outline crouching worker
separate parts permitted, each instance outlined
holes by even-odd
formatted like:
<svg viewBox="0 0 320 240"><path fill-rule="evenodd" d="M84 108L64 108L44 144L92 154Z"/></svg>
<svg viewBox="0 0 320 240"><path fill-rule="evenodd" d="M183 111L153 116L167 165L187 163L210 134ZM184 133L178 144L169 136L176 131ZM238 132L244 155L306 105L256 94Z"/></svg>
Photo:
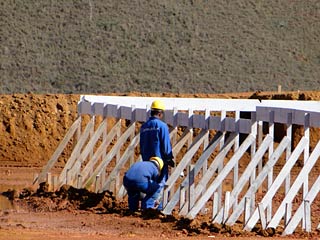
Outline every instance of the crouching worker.
<svg viewBox="0 0 320 240"><path fill-rule="evenodd" d="M128 194L128 198L129 210L133 212L139 210L139 202L142 195L144 195L141 201L141 209L144 210L150 208L154 209L158 206L155 206L159 197L157 193L160 187L158 180L162 169L164 164L161 158L157 157L151 157L149 161L144 161L138 162L133 164L130 168L125 174L123 180L123 184L126 189Z"/></svg>

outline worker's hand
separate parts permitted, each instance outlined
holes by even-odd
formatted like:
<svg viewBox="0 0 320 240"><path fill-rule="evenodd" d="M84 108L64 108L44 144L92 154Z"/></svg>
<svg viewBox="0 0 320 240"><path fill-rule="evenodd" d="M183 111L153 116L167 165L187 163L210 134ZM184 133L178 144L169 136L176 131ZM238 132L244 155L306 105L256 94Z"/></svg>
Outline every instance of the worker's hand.
<svg viewBox="0 0 320 240"><path fill-rule="evenodd" d="M160 201L158 200L156 200L154 205L153 209L157 209L159 207L160 203Z"/></svg>
<svg viewBox="0 0 320 240"><path fill-rule="evenodd" d="M175 161L173 159L169 159L167 162L168 166L173 167L175 167Z"/></svg>

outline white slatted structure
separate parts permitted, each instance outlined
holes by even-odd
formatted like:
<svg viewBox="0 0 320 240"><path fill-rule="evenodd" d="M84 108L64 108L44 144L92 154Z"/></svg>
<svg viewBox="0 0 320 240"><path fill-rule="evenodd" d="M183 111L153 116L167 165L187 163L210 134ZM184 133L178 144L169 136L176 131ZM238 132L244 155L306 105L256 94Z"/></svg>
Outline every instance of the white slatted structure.
<svg viewBox="0 0 320 240"><path fill-rule="evenodd" d="M255 100L243 99L162 98L167 108L164 121L169 125L174 154L178 159L178 164L172 171L166 184L163 196L165 214L171 214L174 209L181 215L194 219L199 213L210 212L213 222L231 225L243 220L245 230L251 230L260 219L263 228L275 228L282 222L285 226L284 234L291 234L300 222L306 231L310 231L314 226L311 225L312 214L310 210L313 202L319 191L319 184L308 177L320 155L320 142L310 151L310 128L320 128L320 102L316 101ZM63 140L39 176L38 182L46 181L54 184L55 189L66 183L79 188L90 188L99 191L112 190L118 198L124 197L125 193L121 180L124 172L131 164L142 159L137 155L139 142L139 123L146 121L149 115L149 106L152 101L159 98L143 97L92 96L81 96L78 106L79 117L71 127ZM64 167L58 176L53 176L50 172L67 144L73 138L77 138L73 150ZM292 126L301 126L305 131L296 147L292 143ZM287 128L280 144L274 142L275 124L281 124ZM291 171L302 157L303 163L299 175L291 182ZM118 120L108 131L107 122L110 117ZM90 120L85 126L81 127L82 116L90 116ZM292 199L301 198L301 206L295 206ZM251 119L240 118L244 112L250 113ZM100 116L104 119L96 126L96 116ZM279 204L273 201L280 196L284 197ZM178 128L185 130L178 134ZM240 138L240 134L244 135L245 139Z"/></svg>

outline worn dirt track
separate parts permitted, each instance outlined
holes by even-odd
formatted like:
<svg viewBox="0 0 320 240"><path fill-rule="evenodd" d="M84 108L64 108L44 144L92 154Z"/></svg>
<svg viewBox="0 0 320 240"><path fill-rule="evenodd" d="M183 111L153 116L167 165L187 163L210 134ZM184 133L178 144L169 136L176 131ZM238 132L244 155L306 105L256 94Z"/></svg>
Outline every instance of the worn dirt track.
<svg viewBox="0 0 320 240"><path fill-rule="evenodd" d="M126 208L126 202L119 202L114 199L111 193L107 192L99 195L83 190L76 190L67 186L54 193L47 192L44 186L40 188L32 186L33 174L39 172L51 155L71 124L77 116L76 105L80 95L48 95L20 94L16 95L0 95L0 192L12 199L11 203L0 197L0 239L75 239L180 239L206 239L210 238L221 239L228 237L235 239L257 239L264 235L261 231L245 232L238 225L230 229L222 226L212 226L204 216L191 222L174 215L167 217L154 213L146 214L128 215ZM320 92L292 92L283 94L269 93L254 93L211 95L182 95L166 94L153 96L192 97L244 98L255 97L269 99L287 99L320 100ZM283 239L318 239L320 235L315 231L310 234L299 232ZM276 232L272 239L281 239L280 234ZM124 95L136 95L147 96L147 94L132 93ZM314 139L319 139L318 133L312 132ZM64 159L57 165L57 169L64 164ZM90 201L95 198L95 202Z"/></svg>

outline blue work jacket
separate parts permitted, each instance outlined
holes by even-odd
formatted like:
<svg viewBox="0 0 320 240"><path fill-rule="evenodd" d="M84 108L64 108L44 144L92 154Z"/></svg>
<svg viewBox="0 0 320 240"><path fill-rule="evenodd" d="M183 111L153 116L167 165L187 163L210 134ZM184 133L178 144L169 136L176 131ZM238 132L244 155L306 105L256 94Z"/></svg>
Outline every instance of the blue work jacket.
<svg viewBox="0 0 320 240"><path fill-rule="evenodd" d="M157 181L159 177L159 172L157 167L156 164L151 161L143 161L141 162L137 162L131 166L127 172L125 174L125 178L132 183L146 183L152 181Z"/></svg>
<svg viewBox="0 0 320 240"><path fill-rule="evenodd" d="M172 152L172 148L170 140L169 131L167 124L155 117L150 117L147 122L142 125L140 131L140 150L142 157L143 161L148 161L152 157L156 156L161 158L165 163L169 159L173 158Z"/></svg>

